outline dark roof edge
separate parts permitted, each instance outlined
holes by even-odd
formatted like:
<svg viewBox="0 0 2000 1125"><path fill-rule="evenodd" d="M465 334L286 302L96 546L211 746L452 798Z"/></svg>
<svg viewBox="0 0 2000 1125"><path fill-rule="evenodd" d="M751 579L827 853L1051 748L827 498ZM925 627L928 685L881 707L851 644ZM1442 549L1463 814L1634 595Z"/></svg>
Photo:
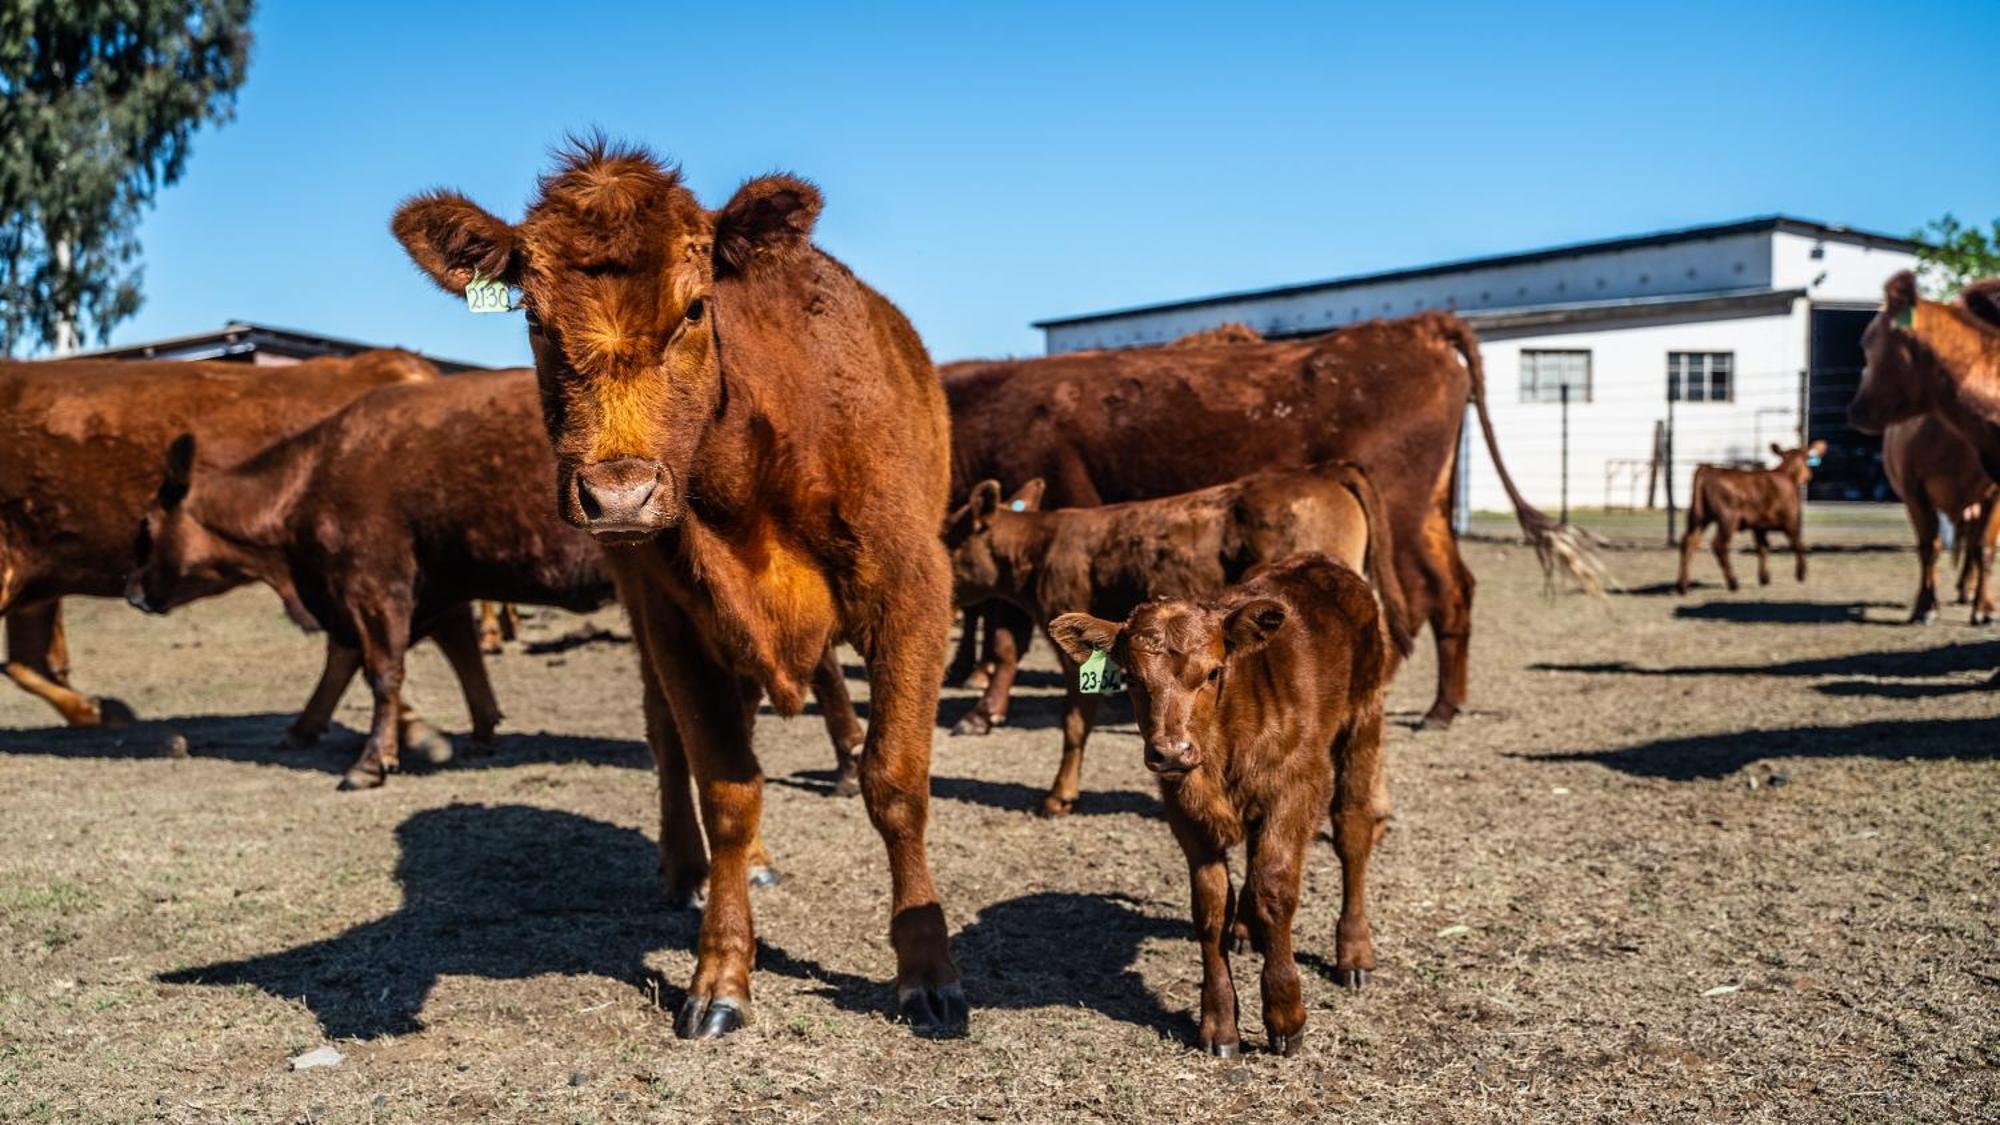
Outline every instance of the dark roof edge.
<svg viewBox="0 0 2000 1125"><path fill-rule="evenodd" d="M70 359L107 358L136 354L151 350L187 347L209 341L225 342L231 336L247 335L286 340L321 348L360 351L390 348L409 351L440 366L463 370L486 370L489 366L435 355L400 345L371 343L320 333L307 332L247 321L232 320L216 330L76 352L62 358Z"/></svg>
<svg viewBox="0 0 2000 1125"><path fill-rule="evenodd" d="M1702 225L1610 239L1564 244L1536 250L1470 258L1258 289L1234 291L1202 297L1133 306L1031 322L1032 328L1045 329L1125 316L1197 308L1241 301L1294 295L1321 290L1521 264L1561 258L1766 231L1775 231L1842 240L1874 247L1914 252L1922 245L1914 240L1776 214L1729 222Z"/></svg>

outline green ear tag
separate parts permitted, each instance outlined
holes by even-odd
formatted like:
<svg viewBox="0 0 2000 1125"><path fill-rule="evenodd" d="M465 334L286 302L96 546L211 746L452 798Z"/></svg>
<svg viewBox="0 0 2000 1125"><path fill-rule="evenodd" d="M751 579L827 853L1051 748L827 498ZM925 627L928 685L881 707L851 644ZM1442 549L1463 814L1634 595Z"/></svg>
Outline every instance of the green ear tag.
<svg viewBox="0 0 2000 1125"><path fill-rule="evenodd" d="M1084 694L1118 694L1124 690L1120 667L1111 661L1104 650L1098 648L1083 662L1078 671L1079 689Z"/></svg>
<svg viewBox="0 0 2000 1125"><path fill-rule="evenodd" d="M469 310L473 313L505 313L511 311L508 287L504 282L485 278L476 272L466 287L465 296Z"/></svg>
<svg viewBox="0 0 2000 1125"><path fill-rule="evenodd" d="M1913 325L1914 313L1914 305L1906 308L1897 314L1894 321L1899 326L1910 329Z"/></svg>

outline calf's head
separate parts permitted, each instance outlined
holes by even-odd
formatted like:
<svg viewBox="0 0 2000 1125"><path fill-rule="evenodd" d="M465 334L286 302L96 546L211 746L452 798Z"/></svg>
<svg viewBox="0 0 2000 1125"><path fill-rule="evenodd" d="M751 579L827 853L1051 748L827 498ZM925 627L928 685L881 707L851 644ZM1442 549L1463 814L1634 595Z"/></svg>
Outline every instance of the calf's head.
<svg viewBox="0 0 2000 1125"><path fill-rule="evenodd" d="M172 443L166 454L163 479L146 514L142 517L135 542L135 568L126 581L126 601L145 612L161 613L198 599L227 591L250 579L242 552L224 538L213 533L197 515L198 501L193 499L196 442L192 434L183 434Z"/></svg>
<svg viewBox="0 0 2000 1125"><path fill-rule="evenodd" d="M1045 481L1034 477L1011 497L1003 500L1000 483L992 479L983 480L973 488L966 502L947 517L943 536L952 561L955 591L961 600L976 600L990 595L1004 584L1008 576L1009 564L995 540L994 527L1002 511L1021 513L1038 510L1045 491Z"/></svg>
<svg viewBox="0 0 2000 1125"><path fill-rule="evenodd" d="M1285 626L1289 613L1282 601L1260 598L1230 606L1180 601L1157 601L1141 605L1121 624L1078 613L1059 615L1050 624L1049 633L1070 659L1080 664L1100 650L1123 671L1145 747L1145 765L1164 780L1180 780L1219 752L1218 704L1232 665L1262 648Z"/></svg>
<svg viewBox="0 0 2000 1125"><path fill-rule="evenodd" d="M745 283L810 251L810 235L822 202L817 188L787 175L749 180L721 210L704 210L671 167L644 151L590 140L562 151L519 225L510 225L455 192L433 191L408 200L395 212L392 229L414 262L444 290L460 295L478 278L519 288L539 380L545 421L557 455L558 503L564 518L609 543L647 540L683 516L703 439L727 404L720 363L731 323L748 318Z"/></svg>
<svg viewBox="0 0 2000 1125"><path fill-rule="evenodd" d="M1791 477L1801 489L1809 483L1814 468L1818 465L1826 450L1826 443L1822 440L1812 442L1808 447L1787 449L1773 442L1769 448L1778 459L1777 471Z"/></svg>
<svg viewBox="0 0 2000 1125"><path fill-rule="evenodd" d="M1920 316L1926 313L1918 293L1915 275L1905 270L1887 281L1882 305L1863 333L1864 368L1861 382L1848 408L1849 425L1863 433L1878 434L1891 425L1927 412L1931 406L1930 387L1935 359L1918 334Z"/></svg>

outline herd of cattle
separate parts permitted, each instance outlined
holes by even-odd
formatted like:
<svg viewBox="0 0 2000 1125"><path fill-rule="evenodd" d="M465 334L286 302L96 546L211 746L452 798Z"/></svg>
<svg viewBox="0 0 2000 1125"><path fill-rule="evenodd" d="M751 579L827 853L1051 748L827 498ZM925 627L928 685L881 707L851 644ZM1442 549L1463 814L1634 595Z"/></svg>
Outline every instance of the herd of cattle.
<svg viewBox="0 0 2000 1125"><path fill-rule="evenodd" d="M418 267L451 294L502 283L519 294L536 367L444 377L418 356L389 350L265 371L229 365L78 360L0 365L0 590L9 677L81 726L129 717L71 688L59 599L116 595L157 613L255 581L275 590L294 622L326 633L326 663L285 744L312 744L357 670L373 693L373 721L342 788L381 786L405 754L438 763L452 750L402 702L403 656L417 639L435 640L459 679L481 744L502 717L482 664L480 602L590 609L617 597L630 617L641 669L638 704L659 777L661 874L672 899L703 906L696 969L674 1026L682 1038L725 1035L747 1019L753 942L748 888L771 878L751 728L761 701L790 716L817 695L846 793L859 793L889 853L898 1013L923 1033L958 1034L969 1017L925 851L930 754L941 680L984 679L984 694L956 729L977 734L1005 721L1016 665L1037 629L1055 644L1068 677L1061 763L1042 810L1060 816L1078 800L1083 749L1103 694L1129 694L1170 828L1187 855L1203 969L1200 1045L1220 1055L1240 1049L1229 949L1257 949L1270 1049L1296 1051L1306 1022L1289 931L1314 830L1329 815L1344 882L1335 970L1353 988L1375 967L1363 895L1366 862L1389 812L1380 750L1384 687L1428 622L1440 675L1425 725L1448 725L1465 703L1474 588L1449 521L1460 426L1470 402L1524 531L1550 566L1601 579L1586 543L1524 501L1499 461L1475 336L1447 312L1363 324L1311 339L1269 342L1238 328L1168 347L934 367L899 310L810 242L820 194L787 175L754 179L713 212L648 153L592 143L565 154L518 226L446 191L416 196L397 210L392 229ZM2000 443L2000 285L1976 287L1953 305L1921 301L1907 276L1896 278L1866 339L1870 368L1851 412L1857 427L1888 430L1889 469L1917 524L1925 577L1916 616L1932 613L1938 514L1962 524L1976 617L1990 617L1986 578ZM1709 524L1730 588L1729 536L1751 530L1767 582L1766 532L1785 531L1805 572L1798 497L1816 450L1782 450L1779 469L1698 473L1680 576ZM862 655L872 697L864 734L833 653L844 642ZM1246 883L1232 891L1226 854L1246 843ZM967 612L957 654L946 662L953 607Z"/></svg>

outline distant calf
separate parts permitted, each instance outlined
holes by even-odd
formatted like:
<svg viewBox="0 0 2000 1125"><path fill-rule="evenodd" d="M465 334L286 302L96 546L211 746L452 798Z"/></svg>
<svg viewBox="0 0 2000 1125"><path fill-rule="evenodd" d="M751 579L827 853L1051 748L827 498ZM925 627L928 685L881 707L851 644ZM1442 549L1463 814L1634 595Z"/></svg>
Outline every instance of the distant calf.
<svg viewBox="0 0 2000 1125"><path fill-rule="evenodd" d="M464 375L373 392L322 423L234 467L194 473L196 446L191 437L176 441L160 493L140 536L141 564L128 583L133 604L158 613L245 578L264 581L291 593L330 636L328 669L292 733L296 743L308 743L324 730L332 708L359 665L376 699L371 731L360 757L343 779L342 788L378 787L398 765L405 721L401 697L404 653L415 640L432 635L447 655L465 690L476 742L490 742L501 715L482 665L470 600L591 610L611 600L614 588L600 548L589 535L562 522L553 500L554 461L545 441L534 374L519 370ZM826 650L812 680L837 752L841 792L859 790L853 750L864 740L831 649Z"/></svg>
<svg viewBox="0 0 2000 1125"><path fill-rule="evenodd" d="M1301 871L1321 817L1331 812L1334 845L1342 866L1343 900L1336 936L1335 979L1359 989L1376 963L1365 908L1365 872L1390 810L1381 759L1383 696L1392 660L1375 597L1358 573L1323 555L1301 555L1267 568L1210 602L1171 601L1142 603L1122 625L1081 614L1060 615L1050 626L1051 637L1077 665L1100 653L1124 670L1145 748L1145 765L1156 774L1169 826L1187 857L1192 887L1192 915L1204 967L1199 1044L1214 1055L1233 1056L1240 1050L1236 996L1225 941L1245 939L1264 956L1261 984L1263 1015L1270 1051L1290 1055L1302 1044L1306 1019L1290 929L1301 891ZM1230 888L1228 850L1246 844L1246 882L1239 900Z"/></svg>
<svg viewBox="0 0 2000 1125"><path fill-rule="evenodd" d="M1705 527L1715 525L1713 549L1731 592L1740 588L1728 552L1735 531L1746 529L1753 533L1757 552L1759 585L1770 584L1768 533L1783 531L1794 552L1796 579L1802 583L1807 576L1806 547L1801 534L1802 492L1811 478L1811 468L1824 453L1826 443L1817 440L1805 449L1786 449L1774 443L1771 447L1780 464L1772 469L1736 469L1704 464L1697 467L1693 480L1685 534L1682 542L1677 590L1684 595L1689 590L1689 568Z"/></svg>
<svg viewBox="0 0 2000 1125"><path fill-rule="evenodd" d="M1883 465L1888 478L1905 505L1916 536L1920 569L1920 585L1910 618L1911 623L1927 622L1937 617L1936 564L1939 551L1939 517L1953 523L1962 560L1957 582L1959 602L1971 601L1972 624L1988 624L1994 619L1994 604L1990 588L1990 573L1995 536L2000 533L2000 521L1993 518L2000 487L1982 470L1976 449L1934 415L1924 414L1889 425L1883 432Z"/></svg>
<svg viewBox="0 0 2000 1125"><path fill-rule="evenodd" d="M1045 626L1056 614L1078 610L1119 618L1150 598L1212 596L1256 565L1305 551L1321 551L1369 574L1387 607L1386 619L1400 654L1409 652L1411 640L1388 519L1367 473L1350 463L1331 463L1298 470L1260 473L1223 485L1160 499L1088 508L1014 511L1001 505L998 482L983 481L948 524L946 539L952 554L956 593L962 605L993 598L1014 605ZM1066 667L1068 686L1061 766L1041 808L1044 816L1068 813L1079 795L1082 754L1097 712L1098 695L1078 690L1072 669ZM981 733L994 722L981 701L960 725ZM997 674L1011 678L1011 669L1003 664Z"/></svg>

